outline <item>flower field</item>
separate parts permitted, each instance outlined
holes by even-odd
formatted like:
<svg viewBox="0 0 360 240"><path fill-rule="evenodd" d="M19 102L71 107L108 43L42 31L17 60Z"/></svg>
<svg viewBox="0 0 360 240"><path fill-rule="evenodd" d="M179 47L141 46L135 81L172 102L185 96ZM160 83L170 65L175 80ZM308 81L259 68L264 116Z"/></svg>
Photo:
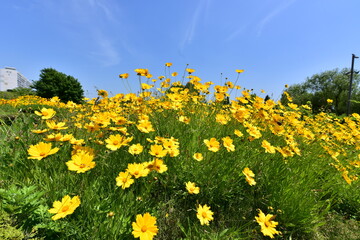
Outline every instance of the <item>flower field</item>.
<svg viewBox="0 0 360 240"><path fill-rule="evenodd" d="M137 93L118 94L109 98L107 90L98 90L98 98L88 99L84 104L62 103L58 98L44 99L33 96L25 96L10 100L0 100L0 209L10 215L25 237L43 239L247 239L328 239L329 216L338 216L345 222L350 220L358 224L360 217L360 124L360 114L342 117L324 113L313 115L310 106L293 104L289 95L287 105L254 94L229 81L222 86L203 81L195 75L195 69L188 69L180 82L176 73L169 73L171 64L167 63L165 75L154 79L146 69L135 69L141 90ZM126 82L132 74L120 74L120 80ZM237 96L229 101L228 96L235 91ZM354 239L360 237L353 230ZM238 77L244 70L237 70Z"/></svg>

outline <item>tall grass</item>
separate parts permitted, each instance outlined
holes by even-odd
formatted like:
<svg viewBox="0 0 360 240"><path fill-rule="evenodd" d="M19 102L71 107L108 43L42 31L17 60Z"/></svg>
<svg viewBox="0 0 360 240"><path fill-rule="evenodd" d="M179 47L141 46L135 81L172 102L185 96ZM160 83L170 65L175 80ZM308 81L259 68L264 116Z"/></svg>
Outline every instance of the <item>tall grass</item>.
<svg viewBox="0 0 360 240"><path fill-rule="evenodd" d="M360 199L359 184L359 114L341 118L325 113L313 115L308 106L282 105L244 91L234 101L226 102L226 94L232 86L215 86L215 94L212 100L207 90L210 85L191 75L192 91L178 83L165 82L159 90L144 89L140 94L119 94L109 98L106 91L101 91L99 98L90 100L84 105L64 104L55 99L42 99L34 96L20 97L15 100L0 100L0 109L17 116L8 121L0 120L0 184L1 208L10 214L18 227L26 233L49 239L133 239L132 224L136 219L136 215L148 212L155 217L159 230L155 239L266 239L255 219L260 210L266 214L274 214L278 233L274 238L295 239L316 239L323 230L328 218L334 214L343 218L359 220ZM120 172L126 172L130 163L145 163L155 159L150 153L152 144L165 146L166 141L178 142L178 148L169 146L166 156L161 157L168 169L164 172L151 171L145 177L135 178L133 184L124 189L116 185L116 178ZM85 173L69 172L66 162L71 161L76 145L73 138L50 140L48 134L69 134L94 151L96 166ZM61 200L65 195L80 196L81 203L74 213L55 221L48 211L53 205L54 201ZM59 151L40 160L29 159L28 148L40 142L50 142L53 148L58 147ZM43 108L56 110L53 120L65 123L66 129L60 130L50 129L45 119L35 113ZM199 204L210 206L214 219L209 225L201 225L196 213ZM117 134L133 140L116 150L109 149L107 139ZM246 166L254 172L256 185L249 185L243 172ZM214 138L221 144L217 152L210 151L204 140ZM190 194L185 187L185 182L194 182L200 189L199 194ZM133 155L128 152L130 145L140 143L144 149L139 155ZM226 149L224 141L225 136L232 139L235 150ZM202 153L204 160L198 161L193 158L194 153ZM144 122L154 130L148 132L140 125ZM33 133L33 129L49 131L42 133ZM268 141L271 145L267 150L263 140Z"/></svg>

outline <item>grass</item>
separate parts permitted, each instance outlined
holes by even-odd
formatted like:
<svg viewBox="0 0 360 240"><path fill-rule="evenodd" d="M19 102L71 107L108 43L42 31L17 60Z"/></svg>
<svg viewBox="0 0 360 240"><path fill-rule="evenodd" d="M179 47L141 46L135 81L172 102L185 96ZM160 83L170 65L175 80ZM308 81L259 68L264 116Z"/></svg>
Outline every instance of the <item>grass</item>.
<svg viewBox="0 0 360 240"><path fill-rule="evenodd" d="M16 226L23 234L48 239L134 239L132 223L136 221L136 215L148 212L155 217L158 231L154 239L262 239L267 238L256 220L260 210L271 219L267 224L273 224L275 239L358 239L360 199L359 184L359 115L355 114L349 117L339 117L324 113L313 115L307 106L284 105L244 92L232 102L224 104L225 92L230 90L225 86L215 86L215 99L210 101L206 90L209 84L191 80L194 85L191 92L178 83L164 82L170 86L158 92L142 91L139 95L131 94L108 97L106 91L100 91L101 97L80 105L60 103L57 99L42 99L34 96L20 97L14 100L0 100L0 114L16 118L0 118L0 209L11 217L12 223L6 229ZM131 172L128 164L141 163L144 171L152 168L148 163L154 159L153 145L163 146L163 156L157 157L168 167L166 171L151 170L136 179L136 173L131 173L134 183L124 189L115 181L120 172ZM53 214L48 212L55 201L60 201L65 195L79 196L81 203L72 213L58 220L52 220ZM90 151L96 166L83 173L69 170L67 163L82 151ZM57 152L39 160L30 158L28 150L40 142L51 143L52 148L60 148ZM214 217L207 225L201 225L197 215L198 205L210 207ZM51 119L58 123L65 123L65 129L58 130L38 113L44 109L52 109L57 113ZM189 194L184 185L191 180L200 188L199 194ZM144 151L136 155L129 153L129 146L140 143ZM122 145L110 139L118 134L129 141ZM218 143L211 148L205 142L214 137ZM205 159L200 161L194 160L193 153L201 153ZM255 176L246 176L243 172L245 168L251 169ZM43 133L33 133L34 129L48 131ZM49 135L60 134L58 138ZM86 146L86 149L74 150ZM251 179L257 183L251 185Z"/></svg>

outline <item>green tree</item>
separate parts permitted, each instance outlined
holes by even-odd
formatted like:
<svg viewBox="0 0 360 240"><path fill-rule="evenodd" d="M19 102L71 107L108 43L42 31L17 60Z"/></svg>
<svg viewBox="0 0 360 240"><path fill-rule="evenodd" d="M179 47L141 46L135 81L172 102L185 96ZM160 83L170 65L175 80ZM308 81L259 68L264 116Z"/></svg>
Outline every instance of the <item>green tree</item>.
<svg viewBox="0 0 360 240"><path fill-rule="evenodd" d="M84 96L84 92L81 85L78 80L73 77L60 72L52 68L45 68L41 70L40 79L33 82L32 88L36 90L36 94L41 97L47 98L51 98L56 96L60 98L62 102L72 101L76 103L81 103Z"/></svg>
<svg viewBox="0 0 360 240"><path fill-rule="evenodd" d="M336 69L320 73L307 78L305 82L292 85L285 91L289 93L293 100L293 102L299 105L306 104L310 102L314 111L317 112L327 109L332 111L338 114L342 114L346 113L346 109L349 89L349 75L350 69L345 68L340 71ZM360 94L359 87L360 75L355 72L353 77L352 94L352 100L360 100ZM352 104L352 112L360 112L360 105ZM283 93L281 100L282 104L286 104L288 100ZM326 99L334 100L331 106L330 106Z"/></svg>

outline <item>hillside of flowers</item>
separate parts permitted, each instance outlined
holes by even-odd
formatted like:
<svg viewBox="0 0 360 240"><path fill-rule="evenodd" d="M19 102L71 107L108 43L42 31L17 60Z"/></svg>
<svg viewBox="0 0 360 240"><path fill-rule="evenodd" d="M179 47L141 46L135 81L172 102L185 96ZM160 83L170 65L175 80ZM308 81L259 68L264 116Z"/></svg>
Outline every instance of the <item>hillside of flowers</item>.
<svg viewBox="0 0 360 240"><path fill-rule="evenodd" d="M349 116L337 116L324 112L314 115L308 105L298 106L292 102L291 96L287 95L289 103L284 105L271 99L266 99L238 86L237 81L243 70L236 70L235 81L219 85L207 82L196 76L194 69L187 69L183 77L171 71L171 64L167 63L165 76L153 77L147 69L136 69L134 74L119 74L119 81L139 81L139 89L137 93L109 95L106 90L98 90L98 98L87 99L83 104L64 103L58 98L45 99L34 96L25 96L10 100L0 99L0 209L11 217L13 226L21 230L23 238L52 239L268 239L330 239L328 225L330 217L335 215L346 221L358 222L360 218L360 124L360 115L355 113ZM356 230L347 239L357 239Z"/></svg>

